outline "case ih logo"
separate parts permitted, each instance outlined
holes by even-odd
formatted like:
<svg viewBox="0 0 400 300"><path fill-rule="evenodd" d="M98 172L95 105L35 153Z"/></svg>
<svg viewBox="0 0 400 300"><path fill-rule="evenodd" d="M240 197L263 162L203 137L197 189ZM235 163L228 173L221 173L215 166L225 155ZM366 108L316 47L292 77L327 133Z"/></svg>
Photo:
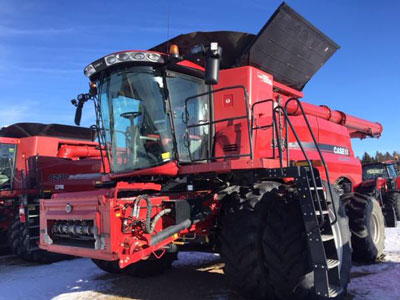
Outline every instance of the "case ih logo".
<svg viewBox="0 0 400 300"><path fill-rule="evenodd" d="M48 178L49 181L57 181L64 180L69 178L69 174L50 174Z"/></svg>
<svg viewBox="0 0 400 300"><path fill-rule="evenodd" d="M333 152L336 154L346 155L350 155L349 150L348 148L340 147L335 146L334 148L333 146Z"/></svg>
<svg viewBox="0 0 400 300"><path fill-rule="evenodd" d="M335 146L326 144L318 144L319 147L321 151L346 156L350 156L350 150L346 147ZM307 149L316 149L314 143L305 142L307 143L302 143L303 147ZM289 143L289 148L292 148L299 149L299 146L297 142L291 142L293 143Z"/></svg>

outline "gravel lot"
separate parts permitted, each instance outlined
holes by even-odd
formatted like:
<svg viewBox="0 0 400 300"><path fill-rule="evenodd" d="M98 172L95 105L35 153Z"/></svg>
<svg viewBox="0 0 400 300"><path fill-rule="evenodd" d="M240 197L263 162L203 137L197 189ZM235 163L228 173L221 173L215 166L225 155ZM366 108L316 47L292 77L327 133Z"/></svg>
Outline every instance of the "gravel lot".
<svg viewBox="0 0 400 300"><path fill-rule="evenodd" d="M202 253L190 252L188 253L180 253L179 260L174 263L173 268L164 274L153 278L143 279L134 278L124 275L116 275L108 274L100 270L89 259L77 259L46 265L37 265L25 262L10 256L0 256L0 299L43 299L66 300L77 299L81 300L98 299L108 299L166 300L168 299L181 300L185 299L244 300L228 289L223 274L223 266L218 255ZM348 299L359 300L391 300L400 299L400 227L390 229L386 229L385 261L379 264L353 267L352 274L353 278L349 288L349 294Z"/></svg>

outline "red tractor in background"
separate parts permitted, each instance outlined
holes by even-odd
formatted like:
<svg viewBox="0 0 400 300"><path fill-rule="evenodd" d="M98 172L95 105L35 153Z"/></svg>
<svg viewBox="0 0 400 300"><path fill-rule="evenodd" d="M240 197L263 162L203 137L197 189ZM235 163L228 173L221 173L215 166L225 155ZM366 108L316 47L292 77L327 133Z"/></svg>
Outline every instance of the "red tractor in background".
<svg viewBox="0 0 400 300"><path fill-rule="evenodd" d="M394 227L396 226L396 221L400 219L400 175L398 174L396 169L397 165L397 161L387 161L385 162L375 162L363 164L362 168L363 170L363 182L359 189L361 189L366 193L373 193L378 200L379 198L384 209L385 218L387 226Z"/></svg>
<svg viewBox="0 0 400 300"><path fill-rule="evenodd" d="M91 91L76 102L78 124L83 104L90 99L95 101L99 139L111 171L102 177L96 191L56 194L40 201L40 247L48 251L91 258L102 270L115 273L125 272L135 276L146 276L159 274L169 267L180 251L191 249L220 252L225 264L225 274L234 289L249 299L343 299L350 277L352 246L354 260L373 262L381 255L384 231L382 211L375 209L377 202L372 195L354 192L362 181L361 164L352 151L351 138L380 137L383 126L329 108L300 101L303 87L339 47L288 6L283 3L257 35L235 32L197 32L178 36L147 51L124 51L111 54L97 60L84 69L91 82Z"/></svg>
<svg viewBox="0 0 400 300"><path fill-rule="evenodd" d="M27 260L42 262L54 261L60 257L39 249L38 245L39 237L39 198L49 198L56 193L70 192L94 189L96 180L100 177L101 167L100 153L98 143L93 141L94 136L91 129L55 124L25 123L19 123L4 127L0 130L0 229L1 241L0 248L10 248L17 255Z"/></svg>

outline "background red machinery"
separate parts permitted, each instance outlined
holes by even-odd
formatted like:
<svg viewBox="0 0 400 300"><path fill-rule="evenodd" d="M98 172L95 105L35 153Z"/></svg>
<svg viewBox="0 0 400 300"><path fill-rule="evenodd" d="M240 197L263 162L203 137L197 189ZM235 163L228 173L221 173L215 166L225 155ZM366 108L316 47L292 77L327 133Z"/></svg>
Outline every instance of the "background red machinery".
<svg viewBox="0 0 400 300"><path fill-rule="evenodd" d="M312 76L337 49L337 45L286 5L282 5L257 35L234 32L197 32L178 36L147 51L124 51L111 54L97 60L84 69L91 82L91 91L76 102L78 124L83 104L89 99L94 99L101 134L100 139L111 171L102 177L96 191L57 194L40 202L40 248L50 251L91 258L103 270L116 273L125 272L139 276L156 275L170 266L178 250L195 249L220 252L225 264L225 274L233 287L246 297L253 299L310 299L314 297L343 299L350 278L351 258L350 229L354 235L353 259L374 262L382 253L383 234L378 241L371 237L371 231L381 232L382 211L374 208L377 202L373 197L355 191L362 181L360 161L354 156L350 138L380 137L382 125L321 106L312 105L299 100L303 96L302 89ZM368 222L373 214L378 218L377 228L371 228ZM180 56L178 48L189 55Z"/></svg>
<svg viewBox="0 0 400 300"><path fill-rule="evenodd" d="M0 129L0 218L1 248L11 248L13 252L26 259L37 261L48 261L56 257L39 250L37 243L39 238L39 198L49 198L55 193L60 193L95 189L95 181L99 178L101 169L100 151L97 143L92 141L94 137L91 129L56 124L18 123Z"/></svg>
<svg viewBox="0 0 400 300"><path fill-rule="evenodd" d="M400 177L396 170L396 161L387 161L383 162L372 162L363 164L363 182L357 189L366 193L374 194L379 201L382 207L385 216L386 226L391 227L395 227L397 224L397 220L400 220Z"/></svg>

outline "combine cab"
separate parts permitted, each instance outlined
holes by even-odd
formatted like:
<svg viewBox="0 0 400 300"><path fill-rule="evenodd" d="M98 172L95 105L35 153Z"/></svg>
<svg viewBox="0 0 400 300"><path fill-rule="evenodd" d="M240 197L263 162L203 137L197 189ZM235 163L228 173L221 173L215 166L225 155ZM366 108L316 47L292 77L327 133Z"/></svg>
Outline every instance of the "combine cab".
<svg viewBox="0 0 400 300"><path fill-rule="evenodd" d="M40 248L50 251L91 258L103 270L115 273L125 272L135 276L147 276L161 273L171 265L178 251L193 249L220 252L225 264L225 274L234 289L249 299L343 299L350 278L351 258L351 230L358 235L354 258L372 262L382 253L370 251L371 238L369 233L362 235L357 232L369 226L368 209L377 201L371 196L354 191L362 181L361 164L352 151L351 138L379 137L382 131L381 124L360 119L324 106L317 106L298 100L304 96L301 90L314 74L337 49L337 45L286 5L282 4L258 35L234 32L199 32L182 35L146 51L122 51L105 56L88 65L84 71L91 81L91 92L78 98L76 120L79 124L82 107L89 98L95 100L101 143L110 166L110 173L103 177L97 191L56 194L50 199L41 200L41 225Z"/></svg>
<svg viewBox="0 0 400 300"><path fill-rule="evenodd" d="M36 123L19 123L0 129L0 222L1 248L10 248L17 255L28 260L40 262L49 262L60 257L39 250L38 244L39 238L39 198L49 198L56 193L80 191L94 189L96 180L100 177L101 166L100 153L97 142L92 142L93 136L92 129L54 124L47 125Z"/></svg>

